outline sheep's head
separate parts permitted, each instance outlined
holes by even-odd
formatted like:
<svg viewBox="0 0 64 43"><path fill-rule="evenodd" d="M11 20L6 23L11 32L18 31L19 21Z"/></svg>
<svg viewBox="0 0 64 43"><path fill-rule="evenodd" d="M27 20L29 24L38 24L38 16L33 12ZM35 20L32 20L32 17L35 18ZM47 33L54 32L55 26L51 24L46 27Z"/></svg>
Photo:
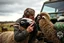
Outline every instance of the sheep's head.
<svg viewBox="0 0 64 43"><path fill-rule="evenodd" d="M20 20L20 24L19 22L20 26L21 26L25 28L26 28L34 21L31 19L27 18L23 18Z"/></svg>
<svg viewBox="0 0 64 43"><path fill-rule="evenodd" d="M51 23L49 14L48 14L44 12L42 14L41 12L38 16L37 14L36 21L39 25L40 29L43 28L50 27L47 25L52 25L50 26L54 25Z"/></svg>

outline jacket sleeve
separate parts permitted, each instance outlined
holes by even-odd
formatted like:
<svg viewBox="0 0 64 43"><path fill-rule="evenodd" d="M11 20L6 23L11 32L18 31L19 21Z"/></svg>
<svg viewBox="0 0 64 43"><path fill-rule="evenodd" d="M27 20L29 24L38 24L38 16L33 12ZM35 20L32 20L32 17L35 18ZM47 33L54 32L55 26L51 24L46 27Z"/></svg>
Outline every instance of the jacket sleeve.
<svg viewBox="0 0 64 43"><path fill-rule="evenodd" d="M22 31L20 31L18 27L14 27L14 37L15 41L20 42L24 40L25 40L25 37L26 39L28 35L29 35L27 31L26 30Z"/></svg>

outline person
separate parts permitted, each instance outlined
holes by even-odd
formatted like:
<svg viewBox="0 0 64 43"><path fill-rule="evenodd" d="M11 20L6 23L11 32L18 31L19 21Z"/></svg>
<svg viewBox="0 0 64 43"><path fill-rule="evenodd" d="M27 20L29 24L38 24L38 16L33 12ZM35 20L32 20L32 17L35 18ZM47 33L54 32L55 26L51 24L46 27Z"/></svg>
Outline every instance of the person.
<svg viewBox="0 0 64 43"><path fill-rule="evenodd" d="M16 42L22 42L24 40L29 36L29 38L28 43L33 43L34 39L35 40L37 32L37 28L35 24L35 26L31 26L34 24L34 20L35 10L31 8L27 8L24 12L24 13L23 17L19 19L16 21L16 25L14 27L14 38ZM22 18L29 18L33 20L33 21L27 28L23 30L21 26L20 25L19 27L19 22L20 22ZM20 29L18 28L20 27ZM29 35L30 33L30 37Z"/></svg>

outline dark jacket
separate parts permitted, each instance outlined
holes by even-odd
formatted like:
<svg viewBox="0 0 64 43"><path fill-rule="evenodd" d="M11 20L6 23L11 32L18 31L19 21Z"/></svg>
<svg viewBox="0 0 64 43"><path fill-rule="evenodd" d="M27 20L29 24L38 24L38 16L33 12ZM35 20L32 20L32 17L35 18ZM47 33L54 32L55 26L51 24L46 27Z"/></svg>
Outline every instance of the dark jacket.
<svg viewBox="0 0 64 43"><path fill-rule="evenodd" d="M33 42L36 38L37 31L37 27L36 24L35 24L33 32L29 33L25 30L23 31L21 31L18 27L14 27L14 37L15 41L20 42L26 39L30 33L29 39L28 42L29 43L33 43ZM21 18L16 21L19 22Z"/></svg>

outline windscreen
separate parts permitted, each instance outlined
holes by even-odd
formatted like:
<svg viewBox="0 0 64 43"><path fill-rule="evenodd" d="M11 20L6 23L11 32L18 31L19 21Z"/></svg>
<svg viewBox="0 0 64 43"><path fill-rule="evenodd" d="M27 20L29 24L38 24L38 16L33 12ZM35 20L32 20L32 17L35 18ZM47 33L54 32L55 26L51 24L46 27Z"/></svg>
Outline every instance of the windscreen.
<svg viewBox="0 0 64 43"><path fill-rule="evenodd" d="M64 12L64 1L59 1L61 2L53 2L45 3L42 9L41 8L41 12L46 12L50 14L51 18L57 18L61 15L63 14L58 12ZM56 12L57 12L57 13L56 14Z"/></svg>

